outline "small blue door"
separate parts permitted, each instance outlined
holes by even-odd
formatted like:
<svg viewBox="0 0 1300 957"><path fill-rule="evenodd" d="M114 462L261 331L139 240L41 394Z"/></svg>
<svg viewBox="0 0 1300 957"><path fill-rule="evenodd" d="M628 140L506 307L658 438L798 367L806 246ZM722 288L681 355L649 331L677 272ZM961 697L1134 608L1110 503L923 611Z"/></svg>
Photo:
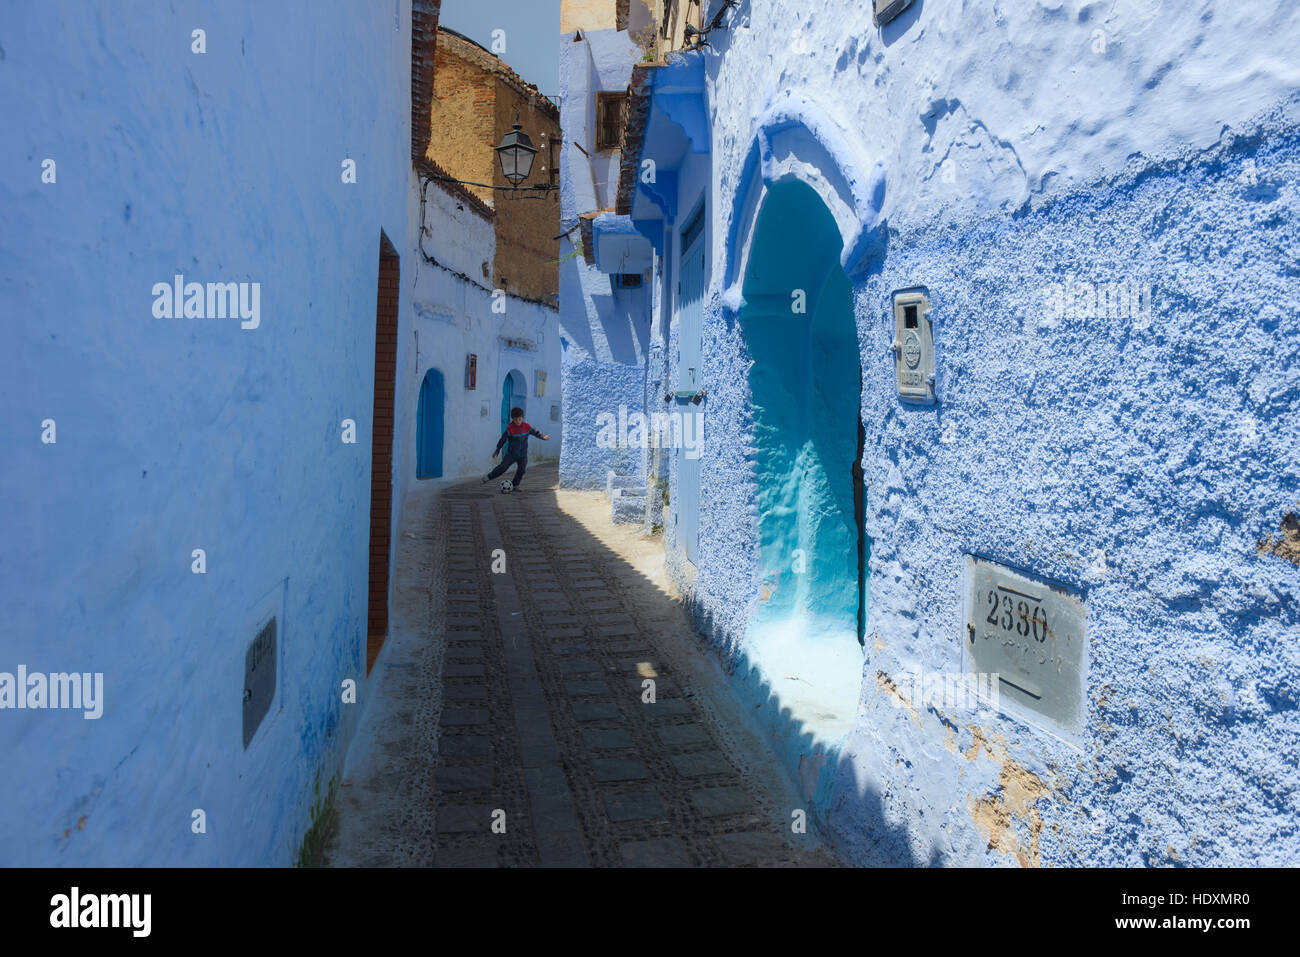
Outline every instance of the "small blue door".
<svg viewBox="0 0 1300 957"><path fill-rule="evenodd" d="M526 412L527 394L526 382L522 373L517 370L513 370L503 379L501 415L501 429L504 433L510 421L509 413L512 408L519 407Z"/></svg>
<svg viewBox="0 0 1300 957"><path fill-rule="evenodd" d="M426 373L420 391L417 419L417 478L440 478L443 473L443 456L445 393L443 373L431 367Z"/></svg>
<svg viewBox="0 0 1300 957"><path fill-rule="evenodd" d="M704 211L702 204L681 232L680 281L678 311L678 391L693 392L704 388L701 367L701 335L705 270ZM675 405L682 417L682 441L676 453L678 482L675 521L689 561L697 562L699 526L700 465L703 407L688 400L679 400Z"/></svg>

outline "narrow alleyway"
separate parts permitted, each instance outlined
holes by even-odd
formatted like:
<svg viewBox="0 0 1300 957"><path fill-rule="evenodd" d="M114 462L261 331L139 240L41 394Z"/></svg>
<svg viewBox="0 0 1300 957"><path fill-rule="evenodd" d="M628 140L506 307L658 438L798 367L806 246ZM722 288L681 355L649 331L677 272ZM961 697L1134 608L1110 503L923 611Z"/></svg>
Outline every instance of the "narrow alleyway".
<svg viewBox="0 0 1300 957"><path fill-rule="evenodd" d="M557 490L555 465L538 465L518 494L500 495L495 484L460 483L428 494L421 519L399 542L393 639L339 793L340 828L329 858L335 866L825 866L835 863L813 833L794 833L790 821L800 802L731 694L719 665L699 649L684 610L657 579L662 547L625 527L608 526L608 504L597 494ZM507 573L492 574L495 549L504 549ZM642 702L647 677L655 681L655 703Z"/></svg>

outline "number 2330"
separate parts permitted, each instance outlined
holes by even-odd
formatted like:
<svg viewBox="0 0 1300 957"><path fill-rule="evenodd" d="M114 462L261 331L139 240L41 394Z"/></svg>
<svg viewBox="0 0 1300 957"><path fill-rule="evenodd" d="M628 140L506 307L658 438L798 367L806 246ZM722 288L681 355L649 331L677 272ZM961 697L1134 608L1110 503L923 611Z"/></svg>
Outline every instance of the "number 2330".
<svg viewBox="0 0 1300 957"><path fill-rule="evenodd" d="M1045 642L1049 634L1047 621L1041 605L1035 604L1031 607L1030 603L1023 599L1015 599L1010 595L1005 594L999 595L996 590L990 589L986 596L990 609L985 619L986 623L1010 633L1023 637L1031 637L1040 643Z"/></svg>

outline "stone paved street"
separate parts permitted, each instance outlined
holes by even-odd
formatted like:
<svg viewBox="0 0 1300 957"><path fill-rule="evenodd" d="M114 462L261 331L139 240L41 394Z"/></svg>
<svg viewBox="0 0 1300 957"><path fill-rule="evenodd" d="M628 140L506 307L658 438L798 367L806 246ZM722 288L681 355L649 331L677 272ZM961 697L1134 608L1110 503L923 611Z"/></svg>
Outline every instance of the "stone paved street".
<svg viewBox="0 0 1300 957"><path fill-rule="evenodd" d="M825 866L835 863L813 834L793 834L790 820L800 801L726 687L722 669L699 648L682 607L653 578L655 543L624 527L608 527L608 504L596 494L555 490L554 464L532 468L522 491L508 496L474 482L445 487L420 528L407 534L399 550L394 644L370 709L341 789L341 828L330 859L335 865L500 866ZM506 574L491 571L497 549L504 550ZM654 682L655 702L643 702L647 679Z"/></svg>

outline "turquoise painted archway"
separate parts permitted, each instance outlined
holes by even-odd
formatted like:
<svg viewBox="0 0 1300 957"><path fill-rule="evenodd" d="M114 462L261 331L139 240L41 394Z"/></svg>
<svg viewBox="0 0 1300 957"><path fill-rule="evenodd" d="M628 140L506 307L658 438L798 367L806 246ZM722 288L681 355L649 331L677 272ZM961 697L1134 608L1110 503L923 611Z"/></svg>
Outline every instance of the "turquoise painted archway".
<svg viewBox="0 0 1300 957"><path fill-rule="evenodd" d="M757 222L744 280L740 327L753 362L748 375L754 420L760 576L769 597L760 605L759 620L795 620L809 624L806 631L832 641L861 641L867 598L866 561L861 470L861 367L851 284L840 263L842 240L835 220L814 189L796 180L774 184L767 192Z"/></svg>

